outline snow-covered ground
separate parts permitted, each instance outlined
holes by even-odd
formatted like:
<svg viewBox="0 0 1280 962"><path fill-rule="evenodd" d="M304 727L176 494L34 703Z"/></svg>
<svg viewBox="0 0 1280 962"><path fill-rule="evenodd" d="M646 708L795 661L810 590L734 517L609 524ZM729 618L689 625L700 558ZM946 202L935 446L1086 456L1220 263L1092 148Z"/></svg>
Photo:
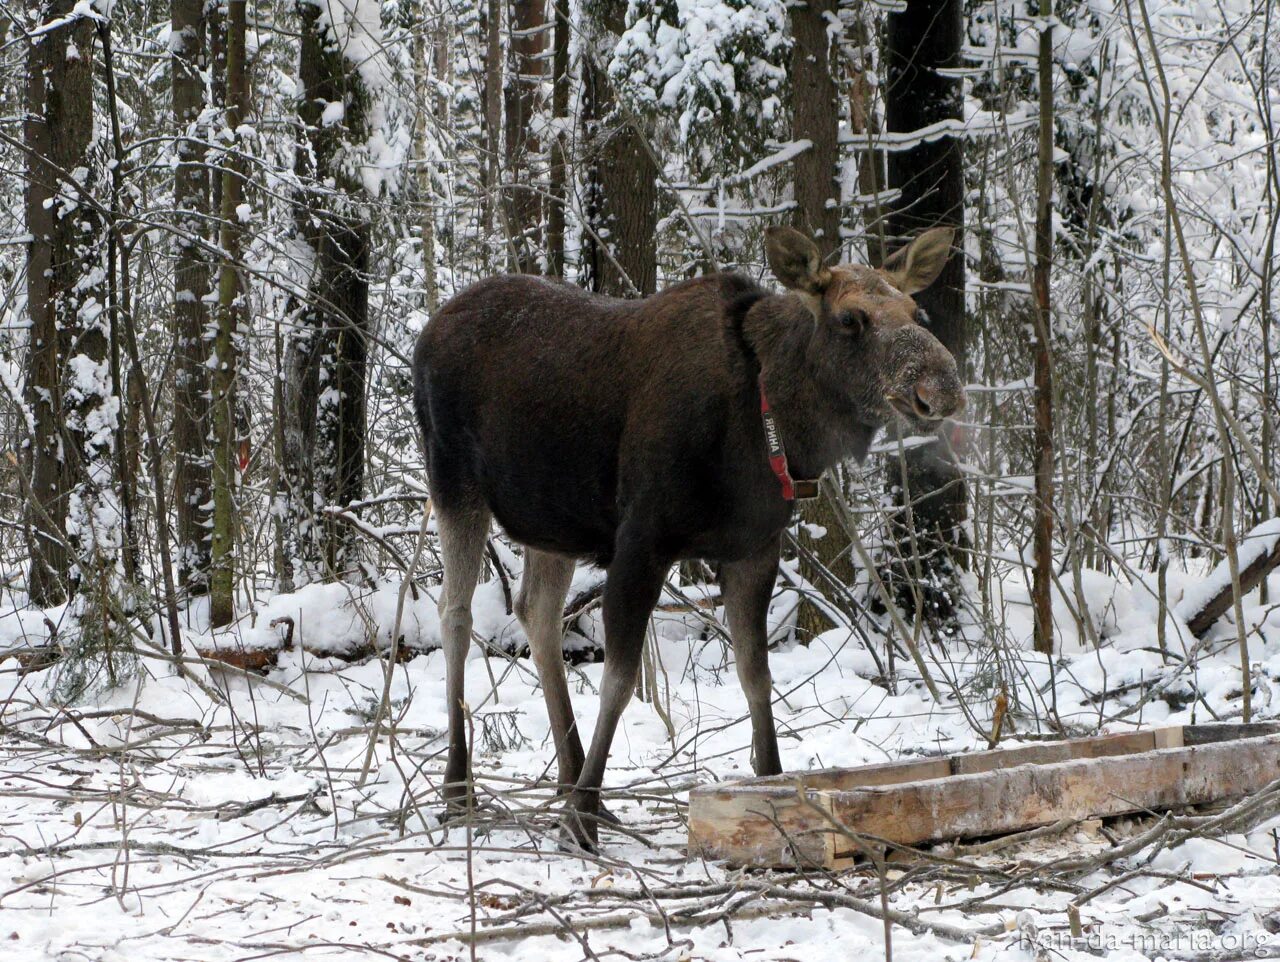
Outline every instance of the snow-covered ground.
<svg viewBox="0 0 1280 962"><path fill-rule="evenodd" d="M395 738L382 731L365 774L371 726L385 683L381 660L351 663L320 654L386 643L397 611L395 586L371 593L329 585L273 599L241 627L266 645L272 619L291 616L301 642L263 678L194 666L184 679L158 654L121 686L65 708L55 702L59 667L18 675L15 659L0 663L0 949L4 959L245 959L275 956L458 959L479 958L796 959L808 961L886 958L881 892L894 915L888 931L895 960L1220 959L1280 956L1280 817L1268 817L1240 832L1165 837L1117 858L1115 845L1159 826L1156 816L1092 823L1014 846L935 848L928 858L889 864L883 879L868 865L833 876L738 871L684 857L684 811L690 785L749 774L749 726L727 646L704 608L662 613L654 623L651 701L632 703L619 730L606 783L625 832L605 831L598 858L559 852L552 793L537 783L555 774L542 699L530 661L473 650L466 688L475 728L474 769L485 803L468 826L437 824L444 743L443 664L429 590L407 599L400 626L408 648L428 650L395 666L390 689ZM865 641L839 628L803 647L788 638L794 593L779 591L774 612L779 640L771 658L784 766L799 769L986 748L982 729L1002 688L1017 707L1004 726L1004 745L1047 731L1054 713L1072 734L1240 717L1241 678L1235 626L1224 619L1199 647L1170 616L1167 659L1155 648L1154 603L1143 587L1086 571L1083 595L1098 646L1068 630L1053 703L1048 662L1030 652L1025 589L1012 577L995 594L1007 631L1000 644L925 651L943 702L936 703L900 657L898 691L886 690ZM1245 607L1256 719L1280 713L1280 605L1260 606L1255 592ZM478 592L476 631L518 645L519 630L495 581ZM601 665L569 668L580 725L592 729ZM42 617L0 616L0 649L47 635ZM1197 583L1184 575L1174 580L1173 601ZM579 627L587 636L599 630L590 612ZM1060 597L1062 625L1073 623L1068 600ZM599 576L583 569L578 588Z"/></svg>

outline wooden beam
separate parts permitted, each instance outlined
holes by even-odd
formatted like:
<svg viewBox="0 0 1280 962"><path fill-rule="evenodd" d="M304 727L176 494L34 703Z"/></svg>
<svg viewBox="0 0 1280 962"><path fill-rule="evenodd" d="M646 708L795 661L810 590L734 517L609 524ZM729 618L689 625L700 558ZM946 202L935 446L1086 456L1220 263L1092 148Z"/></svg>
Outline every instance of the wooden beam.
<svg viewBox="0 0 1280 962"><path fill-rule="evenodd" d="M749 866L837 866L859 853L855 842L839 829L904 845L1005 834L1059 821L1166 809L1247 795L1280 776L1280 726L1183 726L919 761L802 773L694 789L689 798L689 854Z"/></svg>

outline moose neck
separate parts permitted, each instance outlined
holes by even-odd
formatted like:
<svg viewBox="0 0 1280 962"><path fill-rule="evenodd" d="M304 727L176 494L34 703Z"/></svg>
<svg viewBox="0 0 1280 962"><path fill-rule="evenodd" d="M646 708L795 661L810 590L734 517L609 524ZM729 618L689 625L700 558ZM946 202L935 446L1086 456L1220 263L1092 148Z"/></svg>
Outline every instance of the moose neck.
<svg viewBox="0 0 1280 962"><path fill-rule="evenodd" d="M817 478L822 472L848 457L864 459L877 427L866 422L852 385L833 383L820 364L815 339L816 321L797 295L774 295L757 303L744 320L743 333L760 364L765 389L784 444L792 475L798 478Z"/></svg>

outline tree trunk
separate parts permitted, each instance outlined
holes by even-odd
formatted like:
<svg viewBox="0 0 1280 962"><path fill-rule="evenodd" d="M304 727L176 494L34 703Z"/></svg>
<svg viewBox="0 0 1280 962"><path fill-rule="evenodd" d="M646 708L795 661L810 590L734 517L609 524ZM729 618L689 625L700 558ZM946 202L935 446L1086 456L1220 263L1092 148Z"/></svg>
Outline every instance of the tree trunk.
<svg viewBox="0 0 1280 962"><path fill-rule="evenodd" d="M939 442L915 447L889 465L888 484L900 504L893 525L901 561L890 572L898 604L910 614L920 615L945 631L954 631L959 588L955 570L964 566L966 487L945 445ZM935 284L914 297L931 318L930 329L957 359L962 377L966 377L965 268L963 255L964 189L961 140L948 135L888 154L888 186L902 191L888 218L888 231L900 245L922 230L941 225L953 226L957 232L955 251ZM887 17L886 72L886 123L890 133L909 133L942 121L962 119L962 81L939 70L960 68L963 37L963 5L961 0L912 0L907 10Z"/></svg>
<svg viewBox="0 0 1280 962"><path fill-rule="evenodd" d="M225 255L220 268L216 331L211 379L213 523L211 546L210 625L215 628L229 624L234 616L236 522L235 493L237 478L236 382L245 294L240 275L245 233L240 220L247 170L239 128L246 114L248 102L248 74L246 60L246 0L228 0L225 33L225 125L234 136L223 157L221 173L220 246Z"/></svg>
<svg viewBox="0 0 1280 962"><path fill-rule="evenodd" d="M831 41L828 31L828 17L836 15L836 0L813 0L789 8L793 42L791 67L793 138L809 140L812 146L795 158L793 186L797 206L792 217L796 227L812 236L822 258L829 263L837 259L841 247L839 231L841 194L838 179L839 150L838 145L839 111L836 88L829 60ZM847 585L853 582L854 570L848 555L849 543L836 510L824 490L818 499L801 504L800 516L804 523L797 538L803 552L799 572L820 592L831 600L837 596L829 582L831 576ZM833 625L814 604L804 603L797 614L797 632L805 642Z"/></svg>
<svg viewBox="0 0 1280 962"><path fill-rule="evenodd" d="M79 194L92 184L67 182L62 172L93 171L88 156L92 133L92 51L94 31L92 20L82 17L33 38L28 49L24 135L26 151L26 223L30 239L27 266L28 306L31 322L26 400L32 412L34 432L28 454L33 500L27 507L31 560L28 590L31 603L44 608L67 599L75 538L68 538L69 507L76 481L84 478L84 435L70 423L83 421L85 399L73 403L65 397L65 370L71 354L86 355L95 370L106 355L106 337L88 312L92 304L102 307L96 289L84 290L77 285L93 273L101 219ZM39 22L46 24L67 16L73 8L72 0L49 0L37 6ZM87 320L92 329L82 338Z"/></svg>
<svg viewBox="0 0 1280 962"><path fill-rule="evenodd" d="M487 266L492 266L493 256L492 248L495 211L500 209L499 158L501 149L502 91L501 33L502 27L502 0L488 0L482 10L481 25L485 40L483 97L485 149L486 155L483 169L482 224L482 242Z"/></svg>
<svg viewBox="0 0 1280 962"><path fill-rule="evenodd" d="M1033 528L1034 562L1031 596L1034 613L1034 643L1037 651L1048 654L1054 651L1054 631L1051 600L1053 568L1052 546L1054 499L1053 392L1051 357L1051 317L1050 280L1052 260L1053 167L1054 133L1052 58L1052 26L1047 23L1041 29L1039 40L1039 127L1034 282L1036 309L1034 360L1035 404L1034 456L1035 495ZM1052 18L1052 0L1040 0L1041 18Z"/></svg>
<svg viewBox="0 0 1280 962"><path fill-rule="evenodd" d="M546 44L546 24L542 2L529 1L511 4L510 61L505 90L506 129L505 148L507 189L508 233L514 270L524 273L539 273L541 199L534 182L534 163L541 150L533 125L539 103L543 73L543 56Z"/></svg>
<svg viewBox="0 0 1280 962"><path fill-rule="evenodd" d="M193 130L205 106L202 72L206 69L204 0L171 0L171 56L173 117L177 132L174 198L177 231L174 294L175 341L177 346L174 382L173 440L175 465L174 500L177 516L178 564L179 582L192 594L207 593L210 557L210 471L208 445L209 419L209 378L207 341L209 266L200 244L209 210L209 184L205 161L207 133Z"/></svg>
<svg viewBox="0 0 1280 962"><path fill-rule="evenodd" d="M875 110L875 63L871 30L867 22L865 10L860 10L854 23L852 42L856 51L850 85L850 130L856 136L872 138L880 132ZM884 258L885 213L879 196L885 182L883 152L866 144L858 148L858 191L861 196L862 214L868 263L881 264Z"/></svg>
<svg viewBox="0 0 1280 962"><path fill-rule="evenodd" d="M597 42L584 53L583 119L590 164L586 189L582 264L584 279L591 290L616 296L647 296L656 290L657 168L631 118L618 106L606 68L613 38L624 30L626 3L615 0L600 4Z"/></svg>
<svg viewBox="0 0 1280 962"><path fill-rule="evenodd" d="M423 28L414 31L411 51L414 80L415 114L413 132L413 155L416 159L414 180L415 198L419 213L425 306L429 315L433 315L439 306L439 287L436 272L436 231L432 177L432 166L428 162L427 129L432 106L436 99L430 92L432 85L432 68L435 55L435 45L428 42L433 39ZM426 5L419 0L414 9L419 21L425 23L427 19ZM443 123L443 115L438 119Z"/></svg>
<svg viewBox="0 0 1280 962"><path fill-rule="evenodd" d="M823 259L828 262L840 250L840 191L837 181L839 112L836 87L829 63L830 37L828 33L829 17L836 16L837 0L808 0L806 4L791 6L790 19L794 45L792 51L792 87L793 137L812 141L812 146L797 157L794 162L795 226L811 235Z"/></svg>
<svg viewBox="0 0 1280 962"><path fill-rule="evenodd" d="M290 344L285 406L289 420L284 473L294 541L294 576L302 581L349 574L358 560L353 527L321 510L328 506L343 507L363 497L366 414L365 400L369 330L368 291L371 231L363 184L349 166L350 147L367 141L369 98L359 75L321 19L321 10L310 3L298 3L303 33L299 74L303 90L297 109L304 140L296 150L295 169L299 184L295 212L299 235L311 250L313 263L309 294L300 310ZM342 120L326 123L323 116L327 104L342 103Z"/></svg>
<svg viewBox="0 0 1280 962"><path fill-rule="evenodd" d="M552 115L555 126L555 138L551 145L550 172L547 224L547 247L548 275L563 279L565 262L565 206L567 202L569 169L567 125L569 113L571 75L569 69L570 12L567 0L551 0L554 20L552 72L553 76Z"/></svg>

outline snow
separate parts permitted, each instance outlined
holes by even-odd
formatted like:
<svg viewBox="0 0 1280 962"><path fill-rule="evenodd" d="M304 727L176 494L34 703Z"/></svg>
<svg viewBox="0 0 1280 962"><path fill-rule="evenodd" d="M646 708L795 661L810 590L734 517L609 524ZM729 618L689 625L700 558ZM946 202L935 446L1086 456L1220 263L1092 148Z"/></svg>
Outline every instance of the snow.
<svg viewBox="0 0 1280 962"><path fill-rule="evenodd" d="M370 91L381 91L390 81L390 65L382 42L381 3L377 0L305 0L320 9L320 27L327 29L345 58L356 67L363 81Z"/></svg>
<svg viewBox="0 0 1280 962"><path fill-rule="evenodd" d="M318 583L256 604L230 631L209 635L199 607L187 614L186 644L279 645L283 616L294 619L296 644L262 680L192 665L189 680L149 656L132 679L64 709L53 704L58 668L0 676L5 751L0 755L0 873L11 880L4 898L7 959L112 958L116 945L129 945L129 959L228 958L267 952L339 957L356 948L405 957L467 958L472 908L467 879L474 878L476 928L513 927L510 936L477 946L479 958L580 959L585 937L592 951L714 959L883 957L884 924L854 907L803 903L805 892L849 892L878 906L879 886L869 868L841 875L841 888L685 858L682 807L689 786L749 774L749 723L729 650L703 618L723 619L713 588L685 584L680 593L714 607L659 612L651 639L658 682L656 705L633 701L621 723L606 782L611 806L631 833L605 832L599 860L558 852L554 792L536 784L553 764L553 748L533 665L500 652L519 650L524 637L496 579L478 586L474 635L497 647L488 659L473 645L464 693L475 723L474 768L484 799L475 836L436 820L447 721L434 586L406 594L399 630L416 657L393 666L389 691L396 747L378 737L368 778L361 782L372 719L384 685L384 664L366 652L386 648L394 631L399 584L392 578L372 587ZM1103 889L1079 910L1087 940L1067 942L1067 891L1041 888L1032 872L1002 884L1002 866L1105 853L1114 840L1148 830L1155 820L1138 817L1095 823L991 857L960 856L978 867L959 876L891 873L890 908L982 935L960 942L894 925L892 954L899 959L1033 959L1038 945L1078 959L1093 944L1135 961L1272 939L1264 920L1280 902L1272 817L1242 834L1190 840L1072 878L1070 892L1089 892L1130 871L1127 883ZM865 644L838 627L801 646L789 637L795 591L781 587L770 613L776 716L787 769L853 765L987 747L949 696L936 704L910 668L894 692L883 687ZM1186 681L1154 651L1146 587L1087 570L1081 587L1100 646L1072 637L1064 597L1054 599L1064 637L1055 712L1076 733L1195 721L1239 712L1239 670L1230 626L1217 626L1194 675L1205 701L1154 698L1130 715L1141 693L1124 687L1168 677L1174 695ZM1030 616L1016 575L998 584L1017 669L1005 679L1013 699L1041 705L1050 665L1029 649ZM926 651L927 665L965 699L980 728L990 725L986 646L974 639ZM1252 655L1265 679L1280 678L1280 617L1251 603ZM601 664L568 668L579 725L589 732L595 723ZM43 644L49 632L38 612L0 614L0 648ZM727 886L714 904L732 909L726 923L709 910L682 922L677 910L714 886ZM1007 746L1038 733L1036 721L1016 713L1007 720ZM598 584L600 573L584 566L576 571L573 595ZM598 609L570 629L599 639ZM566 919L578 937L543 934ZM503 565L518 569L520 557L503 547ZM788 896L758 894L764 885L782 886Z"/></svg>
<svg viewBox="0 0 1280 962"><path fill-rule="evenodd" d="M345 116L345 105L340 101L332 101L325 104L321 114L320 123L322 127L328 127L342 122Z"/></svg>
<svg viewBox="0 0 1280 962"><path fill-rule="evenodd" d="M1189 589L1177 603L1176 612L1184 620L1189 619L1199 612L1213 598L1225 590L1229 590L1232 582L1230 560L1224 558L1205 579ZM1280 517L1259 524L1239 540L1237 554L1238 570L1242 572L1255 561L1274 552L1280 544Z"/></svg>
<svg viewBox="0 0 1280 962"><path fill-rule="evenodd" d="M785 79L785 59L789 48L785 5L777 0L683 0L657 5L632 0L627 7L627 28L614 49L609 69L622 94L643 110L663 109L674 115L681 142L709 145L719 153L767 135L781 114L778 97Z"/></svg>

